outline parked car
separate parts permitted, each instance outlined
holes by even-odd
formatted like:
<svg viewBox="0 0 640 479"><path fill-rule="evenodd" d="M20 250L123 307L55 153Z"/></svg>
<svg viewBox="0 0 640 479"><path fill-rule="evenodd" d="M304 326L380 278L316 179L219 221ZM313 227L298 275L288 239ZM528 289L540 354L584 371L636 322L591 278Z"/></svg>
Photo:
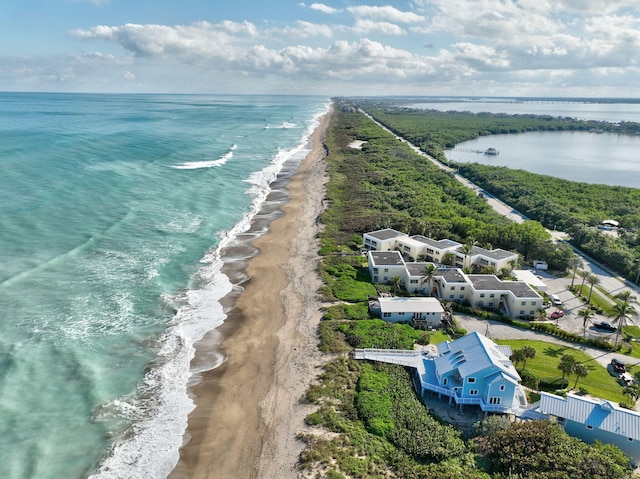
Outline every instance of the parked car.
<svg viewBox="0 0 640 479"><path fill-rule="evenodd" d="M564 316L564 312L559 310L555 310L551 315L551 319L558 319L563 317Z"/></svg>
<svg viewBox="0 0 640 479"><path fill-rule="evenodd" d="M614 371L619 374L627 372L626 371L626 367L624 363L623 363L614 357L611 361L611 365Z"/></svg>
<svg viewBox="0 0 640 479"><path fill-rule="evenodd" d="M624 386L630 386L634 384L634 380L632 376L628 373L624 373L620 374L619 378L619 382Z"/></svg>
<svg viewBox="0 0 640 479"><path fill-rule="evenodd" d="M562 304L562 302L558 295L552 294L549 296L551 303L555 306L563 305Z"/></svg>
<svg viewBox="0 0 640 479"><path fill-rule="evenodd" d="M605 330L613 332L617 331L617 328L611 324L603 321L604 322L595 323L594 325L596 328Z"/></svg>

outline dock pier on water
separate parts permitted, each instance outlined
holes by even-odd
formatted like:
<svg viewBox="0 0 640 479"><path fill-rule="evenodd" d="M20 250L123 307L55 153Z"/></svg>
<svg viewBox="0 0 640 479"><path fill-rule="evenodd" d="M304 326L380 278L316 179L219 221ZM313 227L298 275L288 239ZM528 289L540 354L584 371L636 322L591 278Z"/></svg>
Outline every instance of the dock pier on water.
<svg viewBox="0 0 640 479"><path fill-rule="evenodd" d="M492 148L488 148L483 150L466 148L451 148L453 149L449 149L446 151L456 152L473 153L489 155L498 155L499 153L498 149Z"/></svg>

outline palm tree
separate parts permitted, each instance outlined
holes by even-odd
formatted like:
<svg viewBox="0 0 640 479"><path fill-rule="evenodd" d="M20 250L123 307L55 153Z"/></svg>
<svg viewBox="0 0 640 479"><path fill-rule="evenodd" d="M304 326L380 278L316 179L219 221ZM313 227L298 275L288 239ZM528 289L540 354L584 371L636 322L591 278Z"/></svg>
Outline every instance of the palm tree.
<svg viewBox="0 0 640 479"><path fill-rule="evenodd" d="M455 254L451 253L452 252L448 252L444 254L442 258L442 263L446 265L450 265L452 264L455 257Z"/></svg>
<svg viewBox="0 0 640 479"><path fill-rule="evenodd" d="M469 254L472 249L477 243L473 237L468 237L466 242L462 245L461 249L464 255L463 263L463 267L468 266L470 266L469 258Z"/></svg>
<svg viewBox="0 0 640 479"><path fill-rule="evenodd" d="M583 267L583 263L582 259L578 256L574 254L569 263L573 271L572 277L571 288L573 288L576 274L579 267Z"/></svg>
<svg viewBox="0 0 640 479"><path fill-rule="evenodd" d="M590 318L594 314L592 310L588 308L585 308L578 312L578 315L583 318L583 338L587 337L586 336L586 329L588 322Z"/></svg>
<svg viewBox="0 0 640 479"><path fill-rule="evenodd" d="M425 267L423 272L424 276L420 279L422 283L427 282L427 296L431 296L432 289L431 284L433 277L437 270L436 266L432 263L427 264Z"/></svg>
<svg viewBox="0 0 640 479"><path fill-rule="evenodd" d="M629 303L638 303L637 297L629 290L625 290L615 295L614 297L622 302Z"/></svg>
<svg viewBox="0 0 640 479"><path fill-rule="evenodd" d="M576 379L574 384L573 389L575 389L577 385L579 379L587 376L589 372L589 370L584 364L578 363L577 363L574 368L573 372L576 376Z"/></svg>
<svg viewBox="0 0 640 479"><path fill-rule="evenodd" d="M562 384L565 385L565 377L573 373L576 363L574 356L568 354L564 354L561 358L559 363L557 367L562 373Z"/></svg>
<svg viewBox="0 0 640 479"><path fill-rule="evenodd" d="M631 318L637 316L638 313L633 306L626 302L621 302L613 305L612 309L613 313L612 315L614 318L612 323L617 324L615 340L614 347L617 347L619 336L620 331L629 323L633 323Z"/></svg>
<svg viewBox="0 0 640 479"><path fill-rule="evenodd" d="M587 279L587 281L590 285L590 290L587 302L589 305L594 285L596 285L600 283L600 278L594 274L590 274L586 279Z"/></svg>
<svg viewBox="0 0 640 479"><path fill-rule="evenodd" d="M526 367L526 360L529 358L534 358L536 354L536 349L530 346L524 346L520 349L522 349L524 357L523 360L523 369L527 368Z"/></svg>
<svg viewBox="0 0 640 479"><path fill-rule="evenodd" d="M624 388L623 393L624 395L628 395L634 404L640 397L640 388L635 384L630 385L632 386L628 386Z"/></svg>
<svg viewBox="0 0 640 479"><path fill-rule="evenodd" d="M582 279L580 290L581 295L584 285L585 281L589 276L591 274L589 271L585 270L580 270L578 273L578 277L579 275Z"/></svg>
<svg viewBox="0 0 640 479"><path fill-rule="evenodd" d="M402 282L400 276L395 276L391 277L390 280L394 293L395 294L397 294L402 284Z"/></svg>
<svg viewBox="0 0 640 479"><path fill-rule="evenodd" d="M517 367L517 365L521 362L525 360L524 353L525 352L521 349L514 349L510 358L510 360L514 363L514 367L518 368Z"/></svg>

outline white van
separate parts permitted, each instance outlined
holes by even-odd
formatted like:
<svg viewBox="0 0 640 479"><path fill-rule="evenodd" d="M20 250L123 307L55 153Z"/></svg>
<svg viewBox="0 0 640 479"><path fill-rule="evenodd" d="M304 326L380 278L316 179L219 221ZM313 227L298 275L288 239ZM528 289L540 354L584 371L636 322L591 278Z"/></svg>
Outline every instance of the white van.
<svg viewBox="0 0 640 479"><path fill-rule="evenodd" d="M553 294L549 296L551 302L554 306L558 306L562 305L562 302L558 296L554 294Z"/></svg>

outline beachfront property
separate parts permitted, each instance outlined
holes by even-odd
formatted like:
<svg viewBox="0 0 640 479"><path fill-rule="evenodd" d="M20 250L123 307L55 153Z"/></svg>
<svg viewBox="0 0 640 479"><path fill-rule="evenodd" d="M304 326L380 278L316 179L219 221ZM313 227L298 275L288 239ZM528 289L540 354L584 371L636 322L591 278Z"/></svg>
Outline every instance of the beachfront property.
<svg viewBox="0 0 640 479"><path fill-rule="evenodd" d="M500 249L490 250L476 246L467 246L449 239L434 240L420 235L411 236L393 229L384 229L363 234L363 242L365 250L380 251L397 251L410 262L419 260L441 264L447 263L451 266L459 268L471 268L476 271L480 271L486 268L491 268L495 271L510 268L519 261L519 254Z"/></svg>
<svg viewBox="0 0 640 479"><path fill-rule="evenodd" d="M429 297L381 297L370 302L369 308L373 315L380 317L386 321L395 323L402 322L408 322L415 326L434 328L440 327L444 312L444 309L437 298Z"/></svg>
<svg viewBox="0 0 640 479"><path fill-rule="evenodd" d="M367 254L369 274L374 283L391 283L397 277L407 292L415 294L423 294L436 297L443 301L460 303L467 302L472 306L501 310L506 316L529 318L534 317L537 311L542 307L543 299L537 292L524 281L504 281L494 275L482 274L466 274L459 268L438 266L428 262L414 262L406 263L399 251L385 251L369 250ZM427 274L430 265L436 268L433 273Z"/></svg>
<svg viewBox="0 0 640 479"><path fill-rule="evenodd" d="M520 383L521 378L510 360L511 350L509 346L500 346L481 334L474 332L455 340L440 343L431 351L382 350L372 349L355 349L354 358L402 365L411 368L414 380L414 385L422 397L428 394L436 395L441 398L448 398L449 404L461 407L468 405L479 407L484 413L497 413L518 415L527 408L526 394Z"/></svg>
<svg viewBox="0 0 640 479"><path fill-rule="evenodd" d="M640 413L622 408L611 402L603 399L583 397L572 394L568 394L566 398L542 392L538 409L541 417L557 421L569 435L576 437L588 443L592 443L597 440L601 442L614 445L621 449L630 459L635 466L640 465Z"/></svg>

